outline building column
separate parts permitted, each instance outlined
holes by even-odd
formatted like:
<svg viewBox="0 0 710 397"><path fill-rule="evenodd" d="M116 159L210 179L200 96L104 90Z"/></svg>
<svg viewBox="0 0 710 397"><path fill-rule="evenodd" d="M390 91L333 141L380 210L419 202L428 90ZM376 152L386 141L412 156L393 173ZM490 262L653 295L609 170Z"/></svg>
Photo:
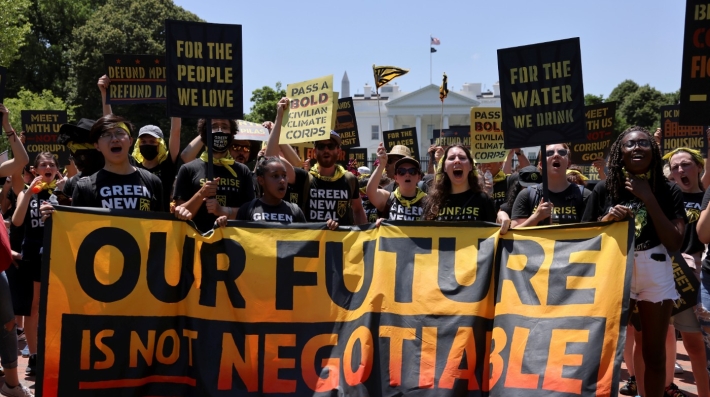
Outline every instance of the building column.
<svg viewBox="0 0 710 397"><path fill-rule="evenodd" d="M443 129L448 129L449 127L449 115L444 115L443 124Z"/></svg>
<svg viewBox="0 0 710 397"><path fill-rule="evenodd" d="M394 116L388 116L388 126L387 130L394 130L395 128Z"/></svg>
<svg viewBox="0 0 710 397"><path fill-rule="evenodd" d="M420 146L419 151L421 157L422 152L422 148L424 147L428 148L429 146L428 141L426 138L426 133L422 131L422 127L421 116L417 114L416 119L415 125L416 129L416 132L418 136L418 141Z"/></svg>

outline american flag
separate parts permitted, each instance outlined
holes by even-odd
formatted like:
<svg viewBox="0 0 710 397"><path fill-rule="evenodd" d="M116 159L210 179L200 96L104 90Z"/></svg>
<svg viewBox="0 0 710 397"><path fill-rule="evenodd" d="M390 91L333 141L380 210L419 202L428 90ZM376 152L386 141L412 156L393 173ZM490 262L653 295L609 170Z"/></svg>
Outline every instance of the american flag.
<svg viewBox="0 0 710 397"><path fill-rule="evenodd" d="M440 45L440 41L439 39L434 37L430 37L431 41L431 45Z"/></svg>

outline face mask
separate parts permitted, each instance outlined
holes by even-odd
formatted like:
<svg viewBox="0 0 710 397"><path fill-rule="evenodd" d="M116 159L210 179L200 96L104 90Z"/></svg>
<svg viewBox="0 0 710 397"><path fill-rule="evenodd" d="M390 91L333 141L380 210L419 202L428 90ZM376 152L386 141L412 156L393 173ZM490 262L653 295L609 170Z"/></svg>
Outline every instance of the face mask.
<svg viewBox="0 0 710 397"><path fill-rule="evenodd" d="M215 153L222 153L227 151L229 146L229 139L233 134L222 132L212 132L212 148Z"/></svg>
<svg viewBox="0 0 710 397"><path fill-rule="evenodd" d="M156 158L158 154L158 146L156 145L139 145L139 149L141 154L146 160L150 161Z"/></svg>

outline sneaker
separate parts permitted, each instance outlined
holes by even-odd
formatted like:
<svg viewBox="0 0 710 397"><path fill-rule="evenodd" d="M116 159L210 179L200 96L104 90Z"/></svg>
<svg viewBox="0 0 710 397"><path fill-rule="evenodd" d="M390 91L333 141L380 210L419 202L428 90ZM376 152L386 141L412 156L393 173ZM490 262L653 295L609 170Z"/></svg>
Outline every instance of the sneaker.
<svg viewBox="0 0 710 397"><path fill-rule="evenodd" d="M681 365L676 362L675 364L674 373L675 374L680 374L684 373L684 370Z"/></svg>
<svg viewBox="0 0 710 397"><path fill-rule="evenodd" d="M664 396L669 397L687 397L687 395L682 391L673 383L670 384L670 385L666 387L664 392Z"/></svg>
<svg viewBox="0 0 710 397"><path fill-rule="evenodd" d="M637 393L637 388L635 376L630 376L627 380L625 384L620 388L619 393L623 395L630 396L635 396L639 393Z"/></svg>
<svg viewBox="0 0 710 397"><path fill-rule="evenodd" d="M36 367L37 355L33 354L29 356L28 364L25 372L27 376L34 376L36 373Z"/></svg>
<svg viewBox="0 0 710 397"><path fill-rule="evenodd" d="M17 328L17 337L18 341L26 341L26 336L24 330L25 329Z"/></svg>
<svg viewBox="0 0 710 397"><path fill-rule="evenodd" d="M21 351L21 353L22 357L26 358L30 356L29 350L28 346L25 346Z"/></svg>
<svg viewBox="0 0 710 397"><path fill-rule="evenodd" d="M34 397L34 394L27 388L21 384L11 389L5 382L0 389L0 393L4 396L13 397Z"/></svg>

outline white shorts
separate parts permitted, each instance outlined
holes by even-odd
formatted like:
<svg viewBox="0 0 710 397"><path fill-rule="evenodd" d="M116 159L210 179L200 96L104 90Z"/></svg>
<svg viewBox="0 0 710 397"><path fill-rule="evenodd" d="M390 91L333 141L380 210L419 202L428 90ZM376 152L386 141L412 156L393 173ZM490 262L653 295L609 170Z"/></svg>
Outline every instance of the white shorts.
<svg viewBox="0 0 710 397"><path fill-rule="evenodd" d="M634 254L634 264L631 283L631 299L639 301L648 301L656 303L666 300L676 300L680 297L675 288L675 284L673 273L672 262L665 247L661 244L645 251L636 251Z"/></svg>

